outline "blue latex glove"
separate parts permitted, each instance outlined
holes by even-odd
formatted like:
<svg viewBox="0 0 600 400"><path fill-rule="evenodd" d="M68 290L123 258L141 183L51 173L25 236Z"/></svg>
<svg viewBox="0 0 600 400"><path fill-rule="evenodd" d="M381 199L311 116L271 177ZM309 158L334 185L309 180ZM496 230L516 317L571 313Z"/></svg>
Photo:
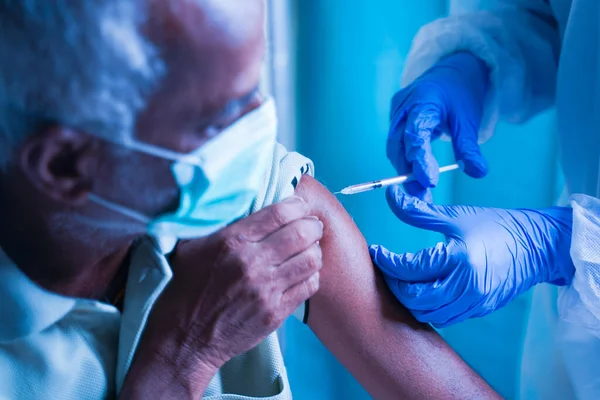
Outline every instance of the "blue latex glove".
<svg viewBox="0 0 600 400"><path fill-rule="evenodd" d="M483 62L469 53L461 52L447 57L436 64L411 84L397 93L392 98L390 131L387 144L387 156L399 174L413 173L417 180L404 185L407 192L424 200L431 202L430 188L437 185L439 174L439 166L431 151L431 142L445 133L451 137L456 160L460 163L465 173L472 177L479 178L485 176L488 168L478 146L478 133L482 117L484 99L488 84L488 68Z"/></svg>
<svg viewBox="0 0 600 400"><path fill-rule="evenodd" d="M398 218L413 226L445 234L446 242L413 254L395 254L380 246L371 246L370 253L374 262L383 272L388 285L398 300L408 308L419 321L430 323L437 327L444 327L469 318L484 316L506 305L517 296L539 283L546 282L562 285L570 283L575 270L570 255L572 220L572 208L556 207L541 210L525 209L510 210L462 206L435 206L403 193L399 187L393 186L387 192L388 203Z"/></svg>

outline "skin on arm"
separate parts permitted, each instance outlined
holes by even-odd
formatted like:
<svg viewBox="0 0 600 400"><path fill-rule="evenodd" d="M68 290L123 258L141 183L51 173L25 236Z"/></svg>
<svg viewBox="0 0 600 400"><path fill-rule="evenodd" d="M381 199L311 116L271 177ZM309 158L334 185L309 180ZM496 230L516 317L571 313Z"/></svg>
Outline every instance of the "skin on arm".
<svg viewBox="0 0 600 400"><path fill-rule="evenodd" d="M312 177L304 175L296 190L296 195L305 199L309 204L309 213L318 217L324 224L323 238L320 242L323 259L319 291L311 298L308 324L320 340L353 375L375 399L413 398L418 399L463 399L500 398L445 342L430 326L417 322L412 316L395 298L387 288L382 276L373 266L365 239L346 211L330 192Z"/></svg>

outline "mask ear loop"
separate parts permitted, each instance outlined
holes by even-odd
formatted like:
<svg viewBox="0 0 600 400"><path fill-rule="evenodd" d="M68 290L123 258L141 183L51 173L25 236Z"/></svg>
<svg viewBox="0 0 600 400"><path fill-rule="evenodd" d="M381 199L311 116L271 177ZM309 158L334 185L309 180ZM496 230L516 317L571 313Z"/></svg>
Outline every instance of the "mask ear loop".
<svg viewBox="0 0 600 400"><path fill-rule="evenodd" d="M129 140L123 143L115 143L129 149L145 154L169 161L176 162L182 162L191 165L201 166L202 160L191 154L183 154L166 149L163 149L156 146L139 142ZM107 209L144 224L148 226L153 219L132 209L105 199L95 194L89 193L89 200Z"/></svg>
<svg viewBox="0 0 600 400"><path fill-rule="evenodd" d="M193 152L189 154L185 154L162 148L149 144L132 140L128 140L123 143L119 144L129 149L151 156L161 159L174 162L182 162L187 164L201 167L203 160L199 159Z"/></svg>
<svg viewBox="0 0 600 400"><path fill-rule="evenodd" d="M152 219L142 214L127 207L126 207L104 199L94 194L89 194L89 200L107 209L132 219L147 225Z"/></svg>
<svg viewBox="0 0 600 400"><path fill-rule="evenodd" d="M190 153L182 153L150 144L138 141L131 137L127 137L124 142L114 142L114 143L138 152L169 161L182 163L203 168L206 161L198 152L200 148ZM224 131L235 132L244 126L244 131L252 131L254 127L264 127L266 122L272 122L268 118L265 122L265 115L272 115L276 121L276 112L274 100L269 96L261 105L227 127ZM202 146L203 151L209 152L214 140L210 140ZM220 133L221 138L228 133ZM238 140L237 136L235 139L229 138L229 140ZM251 140L251 138L245 138L245 140Z"/></svg>
<svg viewBox="0 0 600 400"><path fill-rule="evenodd" d="M123 142L111 141L111 142L132 150L169 161L182 163L203 168L205 161L203 157L199 156L197 151L189 154L184 154L174 151L138 141L129 138ZM89 200L107 209L149 226L153 219L141 213L122 205L112 202L90 192ZM273 98L267 98L263 104L234 123L227 129L239 129L240 124L244 123L249 126L264 122L263 117L264 114L270 114L275 115L275 108ZM210 142L203 146L204 147L210 146Z"/></svg>

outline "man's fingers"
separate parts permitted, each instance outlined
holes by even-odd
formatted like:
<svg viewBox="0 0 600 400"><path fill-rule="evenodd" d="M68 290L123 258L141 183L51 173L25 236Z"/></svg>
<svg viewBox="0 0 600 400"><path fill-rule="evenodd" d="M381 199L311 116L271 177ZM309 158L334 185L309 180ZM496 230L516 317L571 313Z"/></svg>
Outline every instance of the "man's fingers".
<svg viewBox="0 0 600 400"><path fill-rule="evenodd" d="M280 281L284 291L306 280L311 276L320 271L322 267L322 252L319 243L315 243L304 251L291 258L277 267L276 268L274 274L275 278Z"/></svg>
<svg viewBox="0 0 600 400"><path fill-rule="evenodd" d="M282 302L285 310L289 315L299 306L315 294L316 294L319 289L319 284L320 274L317 272L309 277L309 278L295 285L283 293Z"/></svg>
<svg viewBox="0 0 600 400"><path fill-rule="evenodd" d="M301 197L293 196L281 202L267 207L235 223L226 229L230 231L229 234L238 234L243 235L245 239L254 242L260 241L269 235L296 220L305 217L308 211L308 205Z"/></svg>
<svg viewBox="0 0 600 400"><path fill-rule="evenodd" d="M261 257L271 265L279 265L306 250L321 239L323 234L323 224L317 217L309 216L290 223L271 234L258 243L259 247L258 251L262 253Z"/></svg>

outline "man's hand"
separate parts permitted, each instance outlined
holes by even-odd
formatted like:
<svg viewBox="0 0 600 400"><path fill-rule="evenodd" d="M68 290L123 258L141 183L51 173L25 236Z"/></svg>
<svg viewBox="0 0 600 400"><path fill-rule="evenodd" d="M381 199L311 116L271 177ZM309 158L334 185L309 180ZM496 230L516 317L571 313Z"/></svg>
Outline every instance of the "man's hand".
<svg viewBox="0 0 600 400"><path fill-rule="evenodd" d="M201 394L218 368L235 356L253 348L281 325L284 320L319 289L319 274L322 264L319 242L323 233L323 225L317 217L307 216L308 207L304 200L293 197L283 202L269 207L240 221L207 238L179 243L171 260L174 272L173 279L155 305L142 340L148 346L143 350L138 350L138 355L146 351L158 352L165 365L173 366L172 371L166 371L163 376L180 379L177 384L169 383L169 387L181 386L183 392ZM155 394L165 396L159 389Z"/></svg>

